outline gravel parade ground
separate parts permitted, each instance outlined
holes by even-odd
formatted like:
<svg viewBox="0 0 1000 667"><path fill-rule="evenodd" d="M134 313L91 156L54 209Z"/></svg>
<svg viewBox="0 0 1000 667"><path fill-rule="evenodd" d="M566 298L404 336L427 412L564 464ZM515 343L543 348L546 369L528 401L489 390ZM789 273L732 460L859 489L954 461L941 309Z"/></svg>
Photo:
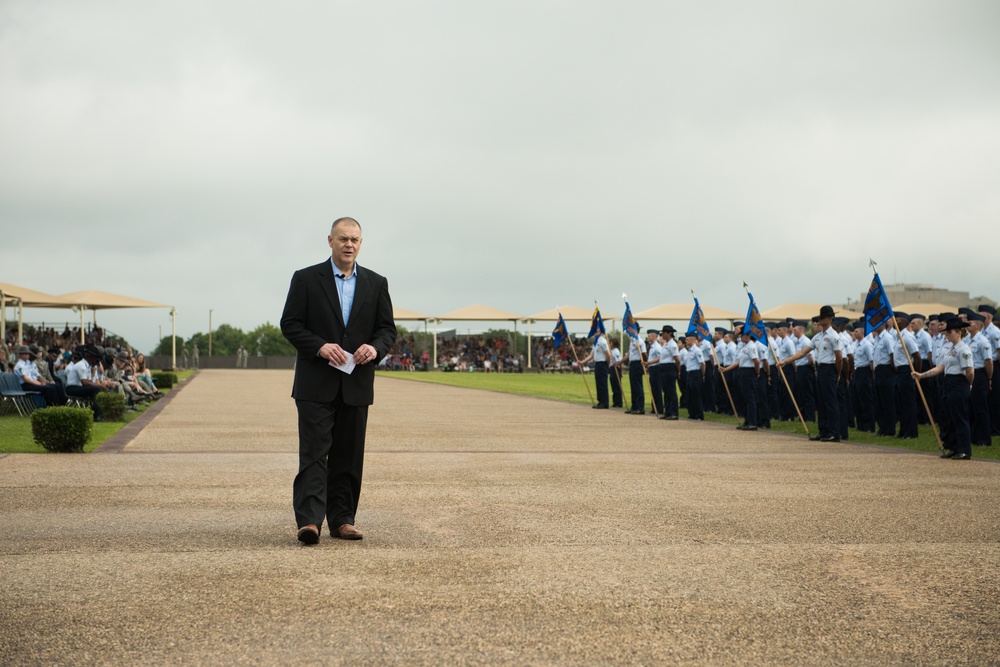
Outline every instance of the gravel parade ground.
<svg viewBox="0 0 1000 667"><path fill-rule="evenodd" d="M802 436L742 432L722 425L662 420L552 401L378 377L369 421L365 477L357 526L366 536L360 543L334 540L325 528L319 545L304 548L296 540L290 488L297 468L297 432L290 371L209 370L185 382L164 409L121 452L80 455L12 454L0 457L0 663L10 665L91 664L567 665L766 664L824 665L1000 664L1000 464L982 461L960 462L888 447L811 443Z"/></svg>

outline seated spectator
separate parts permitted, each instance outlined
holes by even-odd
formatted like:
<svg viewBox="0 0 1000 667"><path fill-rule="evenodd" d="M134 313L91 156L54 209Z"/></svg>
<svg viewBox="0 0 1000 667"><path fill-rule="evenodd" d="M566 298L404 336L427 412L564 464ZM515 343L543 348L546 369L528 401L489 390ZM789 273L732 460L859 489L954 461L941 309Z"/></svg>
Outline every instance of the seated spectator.
<svg viewBox="0 0 1000 667"><path fill-rule="evenodd" d="M20 346L17 351L19 359L14 368L14 373L17 377L21 387L24 391L41 393L47 405L57 406L65 404L66 400L62 390L58 384L44 382L40 377L38 368L34 360L38 356L27 346Z"/></svg>
<svg viewBox="0 0 1000 667"><path fill-rule="evenodd" d="M34 362L36 366L40 380L46 384L55 383L47 359L48 355L36 344L30 344L29 349L34 356Z"/></svg>
<svg viewBox="0 0 1000 667"><path fill-rule="evenodd" d="M151 374L146 364L144 355L140 353L135 357L135 377L137 382L148 392L156 396L162 396L162 393L156 388Z"/></svg>
<svg viewBox="0 0 1000 667"><path fill-rule="evenodd" d="M134 380L129 378L126 370L129 359L126 351L120 351L115 354L111 363L108 368L106 375L108 379L115 383L117 390L125 397L129 407L134 407L136 404L145 400L144 392L140 392L138 385Z"/></svg>
<svg viewBox="0 0 1000 667"><path fill-rule="evenodd" d="M65 389L67 395L84 398L90 402L90 407L95 412L95 417L99 417L100 412L93 400L95 396L103 391L113 391L117 389L114 383L100 378L98 350L92 345L78 347L74 356L78 360L68 366L67 371L67 385Z"/></svg>

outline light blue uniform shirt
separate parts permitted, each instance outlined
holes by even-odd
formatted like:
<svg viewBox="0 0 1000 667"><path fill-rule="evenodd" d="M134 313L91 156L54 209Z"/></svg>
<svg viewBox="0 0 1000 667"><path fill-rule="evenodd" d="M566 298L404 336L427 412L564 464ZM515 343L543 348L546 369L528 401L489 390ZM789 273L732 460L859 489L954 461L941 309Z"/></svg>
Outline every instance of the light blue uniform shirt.
<svg viewBox="0 0 1000 667"><path fill-rule="evenodd" d="M348 325L349 318L354 298L357 279L357 267L355 263L349 276L345 276L333 262L332 256L331 259L331 265L333 269L345 327Z"/></svg>
<svg viewBox="0 0 1000 667"><path fill-rule="evenodd" d="M795 347L796 353L803 349L803 348L810 347L810 339L804 334L800 337L795 335L791 336L792 342ZM795 367L801 367L809 364L811 353L803 356L793 362Z"/></svg>
<svg viewBox="0 0 1000 667"><path fill-rule="evenodd" d="M713 353L714 347L710 341L706 340L702 340L700 344L700 348L702 353L703 358L706 363L713 361L714 357Z"/></svg>
<svg viewBox="0 0 1000 667"><path fill-rule="evenodd" d="M961 341L953 346L950 342L946 342L942 349L942 359L940 365L944 366L944 375L964 375L966 368L973 367L973 354L968 345Z"/></svg>
<svg viewBox="0 0 1000 667"><path fill-rule="evenodd" d="M654 340L650 345L647 357L647 360L651 365L654 361L659 364L659 359L662 352L662 347L658 341Z"/></svg>
<svg viewBox="0 0 1000 667"><path fill-rule="evenodd" d="M741 345L737 354L737 359L739 363L739 368L743 369L748 368L753 368L754 366L753 361L759 360L758 353L758 349L755 343L751 341L751 343Z"/></svg>
<svg viewBox="0 0 1000 667"><path fill-rule="evenodd" d="M870 336L867 336L856 344L854 350L854 364L855 368L869 367L873 360L874 347L872 342Z"/></svg>
<svg viewBox="0 0 1000 667"><path fill-rule="evenodd" d="M875 366L891 365L892 361L891 355L894 342L893 338L888 330L884 330L873 342L874 347L873 358Z"/></svg>
<svg viewBox="0 0 1000 667"><path fill-rule="evenodd" d="M19 384L25 384L25 378L32 380L39 381L39 374L34 362L30 360L19 360L13 369L13 373L17 376Z"/></svg>
<svg viewBox="0 0 1000 667"><path fill-rule="evenodd" d="M673 365L678 356L678 347L675 341L671 339L662 345L659 360L659 365Z"/></svg>
<svg viewBox="0 0 1000 667"><path fill-rule="evenodd" d="M841 350L843 358L843 352L842 341L839 335L831 327L814 335L812 339L807 339L807 346L814 350L814 358L817 364L834 364L836 361L836 352Z"/></svg>
<svg viewBox="0 0 1000 667"><path fill-rule="evenodd" d="M704 363L704 358L699 346L694 346L687 350L687 356L685 362L685 367L688 372L699 372L702 363Z"/></svg>
<svg viewBox="0 0 1000 667"><path fill-rule="evenodd" d="M928 360L933 351L933 341L930 335L925 329L921 329L915 336L919 352L923 361Z"/></svg>
<svg viewBox="0 0 1000 667"><path fill-rule="evenodd" d="M646 352L646 344L644 340L640 340L632 339L628 351L628 358L630 362L635 361L641 361L641 355Z"/></svg>
<svg viewBox="0 0 1000 667"><path fill-rule="evenodd" d="M604 362L608 361L609 346L604 335L599 334L595 339L593 346L593 360L596 362Z"/></svg>
<svg viewBox="0 0 1000 667"><path fill-rule="evenodd" d="M915 337L909 330L903 330L902 334L898 335L893 338L893 359L895 367L903 367L908 365L907 354L903 349L904 343L910 358L914 354L919 352Z"/></svg>
<svg viewBox="0 0 1000 667"><path fill-rule="evenodd" d="M992 347L989 341L981 330L980 332L973 336L969 346L972 352L973 365L974 369L980 369L984 368L985 361L992 359Z"/></svg>
<svg viewBox="0 0 1000 667"><path fill-rule="evenodd" d="M942 333L938 333L933 338L932 352L933 356L932 360L935 365L940 365L942 357L943 349L947 342L945 337Z"/></svg>

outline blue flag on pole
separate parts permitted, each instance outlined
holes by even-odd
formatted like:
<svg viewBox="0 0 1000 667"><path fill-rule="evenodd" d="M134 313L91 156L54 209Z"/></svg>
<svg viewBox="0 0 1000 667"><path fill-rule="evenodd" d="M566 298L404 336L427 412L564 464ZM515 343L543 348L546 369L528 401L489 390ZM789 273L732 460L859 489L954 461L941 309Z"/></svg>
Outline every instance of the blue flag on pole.
<svg viewBox="0 0 1000 667"><path fill-rule="evenodd" d="M763 319L751 293L748 292L749 300L749 306L744 324L744 330L754 339L764 344L768 344L766 330Z"/></svg>
<svg viewBox="0 0 1000 667"><path fill-rule="evenodd" d="M556 350L570 337L565 322L560 312L558 321L556 326L552 332L552 335L554 339L554 346Z"/></svg>
<svg viewBox="0 0 1000 667"><path fill-rule="evenodd" d="M865 335L870 333L893 318L893 311L879 276L876 272L871 283L864 305Z"/></svg>
<svg viewBox="0 0 1000 667"><path fill-rule="evenodd" d="M707 322L703 313L700 307L698 299L694 298L694 307L686 334L688 336L697 335L704 340L711 340L712 336L708 328Z"/></svg>
<svg viewBox="0 0 1000 667"><path fill-rule="evenodd" d="M622 323L623 331L632 338L638 340L639 336L638 325L633 316L628 302L626 300L626 309L624 314Z"/></svg>
<svg viewBox="0 0 1000 667"><path fill-rule="evenodd" d="M595 307L592 317L591 327L587 338L595 336L598 332L601 334L605 334L606 332L602 317L598 307Z"/></svg>

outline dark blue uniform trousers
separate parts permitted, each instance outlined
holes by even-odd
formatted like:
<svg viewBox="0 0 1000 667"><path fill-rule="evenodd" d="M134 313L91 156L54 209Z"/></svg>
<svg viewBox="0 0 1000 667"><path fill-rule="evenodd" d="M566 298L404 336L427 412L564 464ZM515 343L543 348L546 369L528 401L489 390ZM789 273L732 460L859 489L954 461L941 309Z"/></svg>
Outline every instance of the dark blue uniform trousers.
<svg viewBox="0 0 1000 667"><path fill-rule="evenodd" d="M835 363L818 364L817 371L817 377L818 399L817 403L818 413L818 425L820 437L840 437L840 419L839 404L837 396L837 379L838 375Z"/></svg>

